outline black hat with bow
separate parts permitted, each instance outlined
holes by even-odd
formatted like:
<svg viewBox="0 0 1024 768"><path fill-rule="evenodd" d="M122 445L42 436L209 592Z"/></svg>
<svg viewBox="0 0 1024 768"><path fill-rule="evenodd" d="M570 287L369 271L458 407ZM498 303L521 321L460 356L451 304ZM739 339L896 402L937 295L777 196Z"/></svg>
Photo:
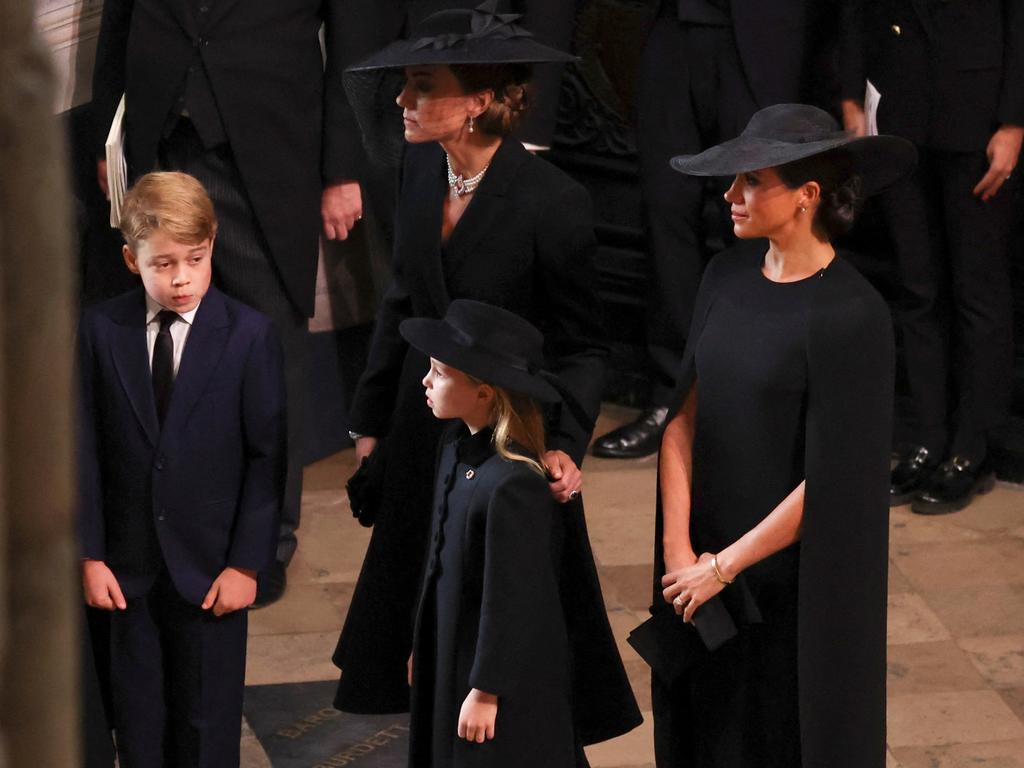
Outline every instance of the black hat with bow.
<svg viewBox="0 0 1024 768"><path fill-rule="evenodd" d="M458 299L451 302L444 319L410 318L400 323L400 333L411 345L427 355L488 384L528 396L541 403L563 403L582 426L589 429L594 423L555 374L544 369L544 337L538 329L520 316L499 307L468 299Z"/></svg>
<svg viewBox="0 0 1024 768"><path fill-rule="evenodd" d="M395 41L368 58L347 68L344 75L344 85L363 135L364 144L371 158L385 165L395 165L400 161L404 130L400 109L395 102L404 82L404 68L412 66L447 65L539 64L575 61L577 57L539 42L529 30L516 23L522 15L498 13L498 0L487 0L475 8L442 10L428 16L413 27L406 38Z"/></svg>

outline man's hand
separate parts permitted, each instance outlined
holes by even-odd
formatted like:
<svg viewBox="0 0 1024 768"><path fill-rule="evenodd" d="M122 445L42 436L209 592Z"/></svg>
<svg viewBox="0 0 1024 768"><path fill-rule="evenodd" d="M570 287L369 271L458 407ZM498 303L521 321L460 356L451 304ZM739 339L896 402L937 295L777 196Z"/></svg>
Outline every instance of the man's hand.
<svg viewBox="0 0 1024 768"><path fill-rule="evenodd" d="M107 173L107 162L104 158L97 161L97 182L106 199L110 201L110 194Z"/></svg>
<svg viewBox="0 0 1024 768"><path fill-rule="evenodd" d="M363 213L360 183L353 181L341 181L325 186L322 193L321 212L324 232L328 240L345 240L352 229L361 218Z"/></svg>
<svg viewBox="0 0 1024 768"><path fill-rule="evenodd" d="M548 450L542 457L542 463L546 467L550 480L549 486L552 494L557 501L565 503L579 495L582 483L582 473L570 456L561 450Z"/></svg>
<svg viewBox="0 0 1024 768"><path fill-rule="evenodd" d="M1024 138L1024 127L1011 125L1003 125L993 135L988 144L986 152L990 164L988 171L975 187L972 192L986 202L996 195L1005 181L1009 179L1017 164Z"/></svg>
<svg viewBox="0 0 1024 768"><path fill-rule="evenodd" d="M473 688L464 701L460 711L457 732L459 737L477 743L482 743L487 739L493 739L495 734L495 724L498 705L498 696Z"/></svg>
<svg viewBox="0 0 1024 768"><path fill-rule="evenodd" d="M110 611L126 609L127 604L116 578L104 561L86 559L81 562L83 591L86 604L92 607Z"/></svg>
<svg viewBox="0 0 1024 768"><path fill-rule="evenodd" d="M868 119L864 112L864 105L856 99L843 99L842 105L843 111L843 127L858 138L868 135Z"/></svg>
<svg viewBox="0 0 1024 768"><path fill-rule="evenodd" d="M218 617L249 606L255 601L257 586L256 571L231 567L226 567L213 583L204 599L201 607L205 610L212 609L213 614Z"/></svg>

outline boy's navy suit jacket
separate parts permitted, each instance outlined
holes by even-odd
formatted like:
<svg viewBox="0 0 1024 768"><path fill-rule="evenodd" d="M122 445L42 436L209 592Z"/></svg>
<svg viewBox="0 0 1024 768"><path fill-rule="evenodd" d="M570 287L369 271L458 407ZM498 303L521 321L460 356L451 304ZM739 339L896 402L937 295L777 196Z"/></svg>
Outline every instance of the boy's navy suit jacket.
<svg viewBox="0 0 1024 768"><path fill-rule="evenodd" d="M162 430L158 423L146 339L146 301L142 288L85 310L79 331L81 419L80 462L80 556L105 561L114 573L126 598L145 595L164 562L179 593L188 601L200 605L215 578L227 565L260 571L273 559L278 535L278 515L283 490L286 441L284 388L280 344L269 319L211 287L199 306L186 343Z"/></svg>

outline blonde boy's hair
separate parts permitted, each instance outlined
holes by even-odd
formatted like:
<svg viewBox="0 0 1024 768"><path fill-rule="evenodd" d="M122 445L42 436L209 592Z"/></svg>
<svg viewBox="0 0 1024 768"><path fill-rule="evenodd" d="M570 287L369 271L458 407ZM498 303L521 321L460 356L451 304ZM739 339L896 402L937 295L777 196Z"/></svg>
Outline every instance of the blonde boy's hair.
<svg viewBox="0 0 1024 768"><path fill-rule="evenodd" d="M178 172L153 172L142 176L127 193L121 211L120 229L129 247L135 250L140 241L145 241L157 229L164 230L174 241L190 245L197 245L208 239L213 239L217 231L217 221L212 202L201 183L190 175Z"/></svg>

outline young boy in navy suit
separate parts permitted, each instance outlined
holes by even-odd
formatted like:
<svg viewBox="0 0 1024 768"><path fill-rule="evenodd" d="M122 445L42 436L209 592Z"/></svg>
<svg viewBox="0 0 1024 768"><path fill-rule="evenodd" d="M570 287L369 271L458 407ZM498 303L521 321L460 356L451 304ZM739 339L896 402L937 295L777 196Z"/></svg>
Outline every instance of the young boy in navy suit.
<svg viewBox="0 0 1024 768"><path fill-rule="evenodd" d="M111 611L111 672L116 740L121 768L226 768L238 766L248 607L256 595L256 573L273 561L283 489L286 447L284 386L280 345L268 318L211 288L211 261L217 225L212 204L200 182L180 172L143 175L125 198L121 224L126 265L142 279L143 287L85 311L79 333L82 436L81 444L80 523L83 591L88 605Z"/></svg>

